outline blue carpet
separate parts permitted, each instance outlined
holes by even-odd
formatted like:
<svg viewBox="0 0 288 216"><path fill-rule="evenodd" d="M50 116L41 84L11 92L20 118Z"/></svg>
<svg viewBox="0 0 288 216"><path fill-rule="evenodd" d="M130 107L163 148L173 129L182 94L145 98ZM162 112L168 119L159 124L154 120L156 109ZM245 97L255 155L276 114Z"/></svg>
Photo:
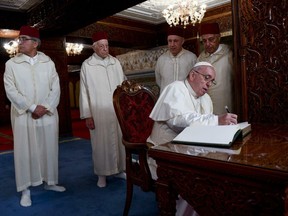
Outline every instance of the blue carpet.
<svg viewBox="0 0 288 216"><path fill-rule="evenodd" d="M97 178L93 172L91 153L91 145L89 140L77 138L66 138L60 140L59 155L59 184L66 187L66 191L62 193L44 190L42 185L35 187L31 187L32 206L25 208L19 205L21 193L16 193L13 156L13 152L8 152L0 154L0 214L2 216L67 216L65 215L74 216L122 216L126 194L126 180L108 176L106 188L97 188ZM159 214L156 201L155 194L151 192L144 192L138 187L134 186L134 193L129 216L154 216Z"/></svg>

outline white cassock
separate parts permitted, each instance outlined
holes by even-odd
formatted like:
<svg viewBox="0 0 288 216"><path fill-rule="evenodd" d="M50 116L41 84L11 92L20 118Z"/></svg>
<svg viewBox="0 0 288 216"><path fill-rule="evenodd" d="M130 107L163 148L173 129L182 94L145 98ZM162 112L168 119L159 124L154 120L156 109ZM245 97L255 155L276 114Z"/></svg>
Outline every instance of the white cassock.
<svg viewBox="0 0 288 216"><path fill-rule="evenodd" d="M166 87L161 94L150 115L150 117L155 121L152 132L147 141L157 145L172 141L184 128L193 125L218 125L218 117L213 114L213 109L212 102L209 95L205 93L202 97L197 98L195 93L189 84L187 80L183 81L176 81ZM176 216L190 215L188 216L198 215L188 203L180 197L179 197L176 208L177 209ZM152 178L157 179L156 171L157 167L155 160L149 157L148 162L151 172Z"/></svg>
<svg viewBox="0 0 288 216"><path fill-rule="evenodd" d="M33 65L29 63L31 58L21 53L6 62L4 77L4 85L7 96L11 102L11 122L13 131L14 147L14 158L16 185L18 192L23 190L30 186L35 186L40 185L44 181L49 185L58 184L58 116L57 107L59 103L60 95L60 91L59 78L52 60L42 52L38 52L37 59ZM31 117L30 108L36 105L42 105L48 109L49 113L36 120Z"/></svg>

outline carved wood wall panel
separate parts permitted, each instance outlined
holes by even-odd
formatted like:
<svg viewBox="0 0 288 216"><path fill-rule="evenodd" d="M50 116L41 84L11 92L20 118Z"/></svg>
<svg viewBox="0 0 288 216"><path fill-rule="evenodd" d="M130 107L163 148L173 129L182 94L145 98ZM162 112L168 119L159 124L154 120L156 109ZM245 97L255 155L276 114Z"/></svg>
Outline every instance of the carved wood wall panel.
<svg viewBox="0 0 288 216"><path fill-rule="evenodd" d="M231 3L229 3L224 5L208 10L206 13L204 18L203 19L202 23L204 23L217 22L219 25L221 33L229 31L233 30L232 29L233 24L232 17L232 10Z"/></svg>
<svg viewBox="0 0 288 216"><path fill-rule="evenodd" d="M25 13L21 12L11 11L7 11L1 10L0 17L1 22L0 23L0 28L3 29L18 29L24 24L22 23L26 23L27 19L27 17Z"/></svg>
<svg viewBox="0 0 288 216"><path fill-rule="evenodd" d="M284 123L288 123L288 39L287 35L288 29L288 4L286 0L282 1L260 0L239 0L238 2L240 9L239 14L240 48L241 68L244 88L246 88L247 96L245 92L242 100L247 101L247 111L248 118L251 122Z"/></svg>
<svg viewBox="0 0 288 216"><path fill-rule="evenodd" d="M4 88L4 84L3 77L5 69L5 65L6 61L8 61L9 58L7 54L5 59L5 57L2 57L0 60L0 70L1 74L0 85L0 125L9 124L10 124L10 109L6 109L5 105L8 103L8 104L11 103L7 101L6 97L6 93Z"/></svg>

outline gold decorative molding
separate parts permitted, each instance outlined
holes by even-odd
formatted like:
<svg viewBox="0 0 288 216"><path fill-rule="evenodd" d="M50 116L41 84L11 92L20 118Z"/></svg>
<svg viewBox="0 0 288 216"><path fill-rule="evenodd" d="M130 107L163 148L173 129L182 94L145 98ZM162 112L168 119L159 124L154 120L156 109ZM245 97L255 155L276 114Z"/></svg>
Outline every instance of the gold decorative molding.
<svg viewBox="0 0 288 216"><path fill-rule="evenodd" d="M0 38L12 38L10 39L14 38L13 39L18 37L19 33L20 32L16 30L4 29L0 29Z"/></svg>

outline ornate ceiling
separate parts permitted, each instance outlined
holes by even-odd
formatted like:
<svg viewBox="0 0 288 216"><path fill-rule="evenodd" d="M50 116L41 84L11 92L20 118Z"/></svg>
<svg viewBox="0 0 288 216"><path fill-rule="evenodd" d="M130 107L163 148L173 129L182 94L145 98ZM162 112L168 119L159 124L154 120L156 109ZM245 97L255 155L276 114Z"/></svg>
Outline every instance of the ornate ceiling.
<svg viewBox="0 0 288 216"><path fill-rule="evenodd" d="M54 35L52 34L64 35L77 30L109 16L115 15L149 23L158 24L165 22L165 21L161 14L161 8L156 8L148 1L144 2L144 0L126 0L116 1L110 0L106 1L92 0L67 0L63 1L57 0L0 0L0 37L7 37L7 33L4 29L10 29L15 30L19 29L21 25L28 24L33 25L40 29L43 32L47 34ZM200 0L200 3L206 3L208 8L210 8L230 2L232 0ZM163 1L168 3L168 0Z"/></svg>
<svg viewBox="0 0 288 216"><path fill-rule="evenodd" d="M126 0L116 1L108 0L110 1L94 0L44 0L40 1L36 0L0 0L0 29L12 29L16 30L25 24L33 25L41 30L44 34L51 35L65 35L68 33L82 28L97 21L101 20L114 14L143 2L145 0Z"/></svg>
<svg viewBox="0 0 288 216"><path fill-rule="evenodd" d="M167 5L169 1L170 0L156 0L157 2L161 1L165 4L166 2L166 5L157 7L152 3L150 1L146 1L137 5L120 12L116 14L117 16L124 17L135 20L137 20L149 23L155 24L159 24L165 22L165 20L163 16L162 15L162 11ZM207 5L207 9L215 7L222 5L231 1L232 0L199 0L199 3L203 4L202 3Z"/></svg>
<svg viewBox="0 0 288 216"><path fill-rule="evenodd" d="M23 11L27 11L43 2L43 0L9 0L0 0L0 9L3 10Z"/></svg>

